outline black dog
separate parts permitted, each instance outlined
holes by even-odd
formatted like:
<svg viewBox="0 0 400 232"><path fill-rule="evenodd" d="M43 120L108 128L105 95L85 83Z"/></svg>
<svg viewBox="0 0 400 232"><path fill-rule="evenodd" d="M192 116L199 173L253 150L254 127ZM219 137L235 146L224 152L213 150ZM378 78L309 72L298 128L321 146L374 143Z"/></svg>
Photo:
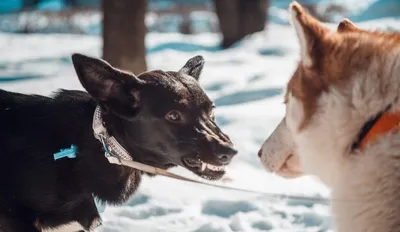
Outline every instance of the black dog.
<svg viewBox="0 0 400 232"><path fill-rule="evenodd" d="M219 129L214 120L212 103L198 84L198 79L203 67L204 61L200 55L189 60L182 69L177 72L152 71L143 73L138 76L114 68L104 61L76 54L72 58L75 69L81 83L88 93L82 91L62 90L52 97L19 94L0 90L0 231L37 231L48 228L53 228L73 222L78 223L86 230L92 230L101 220L94 201L94 196L104 202L114 205L124 204L135 191L140 183L142 172L108 162L104 155L104 150L101 142L95 138L92 127L93 117L96 107L100 108L104 125L109 135L114 137L135 161L165 169L178 165L186 168L204 178L219 179L224 175L224 168L237 152L229 138ZM53 154L76 145L76 158L65 158L54 160Z"/></svg>

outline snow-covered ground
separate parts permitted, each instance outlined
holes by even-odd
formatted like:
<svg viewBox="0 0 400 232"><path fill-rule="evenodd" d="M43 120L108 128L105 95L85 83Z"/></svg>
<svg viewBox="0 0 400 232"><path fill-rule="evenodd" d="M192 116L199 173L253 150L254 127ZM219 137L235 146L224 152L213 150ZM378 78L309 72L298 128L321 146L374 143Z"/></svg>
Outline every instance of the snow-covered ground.
<svg viewBox="0 0 400 232"><path fill-rule="evenodd" d="M283 96L283 88L293 72L298 58L298 46L291 26L270 24L267 29L244 40L234 48L223 51L218 49L220 38L218 34L202 34L194 36L175 34L148 34L146 41L148 51L147 60L150 69L178 70L190 57L200 54L204 56L206 63L200 82L209 96L213 99L216 105L216 115L218 123L232 138L240 152L233 161L227 175L231 180L219 184L266 192L329 197L329 191L313 177L304 177L293 180L286 180L265 171L258 159L257 152L263 142L273 130L284 113ZM227 232L232 231L304 231L317 232L330 231L331 225L328 206L306 202L282 200L272 200L260 194L251 194L219 189L160 177L150 178L145 177L135 196L126 205L119 207L108 207L102 216L105 223L98 232L137 231L149 232L159 231ZM0 34L0 88L24 93L49 94L59 88L82 89L74 72L69 56L75 52L96 56L100 56L101 48L101 40L99 36L65 35L30 35ZM367 28L378 26L381 28L399 25L398 21L391 19L383 19L374 23L366 22L362 25ZM191 178L200 179L182 168L176 168L171 170Z"/></svg>

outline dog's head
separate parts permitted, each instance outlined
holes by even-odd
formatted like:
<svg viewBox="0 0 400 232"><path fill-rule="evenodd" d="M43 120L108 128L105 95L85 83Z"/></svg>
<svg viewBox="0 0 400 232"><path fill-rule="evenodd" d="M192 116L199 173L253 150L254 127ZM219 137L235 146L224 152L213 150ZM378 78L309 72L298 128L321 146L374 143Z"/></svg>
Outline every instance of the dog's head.
<svg viewBox="0 0 400 232"><path fill-rule="evenodd" d="M351 153L353 143L358 139L360 131L366 122L398 99L400 83L398 73L400 69L400 35L393 33L371 32L360 29L346 19L341 22L335 31L328 28L305 12L299 4L295 2L290 5L289 11L298 39L300 47L300 61L287 86L285 98L286 114L284 118L276 129L264 143L259 153L262 162L268 171L275 172L284 177L297 177L303 174L310 174L318 176L328 185L332 183Z"/></svg>
<svg viewBox="0 0 400 232"><path fill-rule="evenodd" d="M225 166L229 164L232 158L237 152L230 139L216 124L214 116L214 105L199 85L198 81L205 62L201 56L192 57L179 71L153 71L145 72L137 76L131 73L122 71L113 67L105 61L78 54L73 54L72 59L76 72L82 85L101 107L104 113L103 117L108 131L112 135L125 147L132 156L133 160L165 169L178 165L184 167L202 177L209 179L220 179L225 172Z"/></svg>

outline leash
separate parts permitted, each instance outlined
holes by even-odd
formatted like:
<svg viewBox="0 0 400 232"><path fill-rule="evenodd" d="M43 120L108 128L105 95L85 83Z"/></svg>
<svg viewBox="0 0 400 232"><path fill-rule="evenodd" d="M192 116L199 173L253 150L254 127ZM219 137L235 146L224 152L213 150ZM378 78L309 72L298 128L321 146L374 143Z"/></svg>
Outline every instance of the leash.
<svg viewBox="0 0 400 232"><path fill-rule="evenodd" d="M188 182L199 184L207 186L210 186L222 189L262 195L270 199L277 200L288 200L308 202L316 204L330 205L330 201L328 198L316 197L301 196L280 194L276 194L258 191L239 188L209 183L199 181L178 175L159 168L133 161L119 159L113 156L106 156L110 163L112 163L125 166L145 172L157 175L165 176L166 177L183 181Z"/></svg>

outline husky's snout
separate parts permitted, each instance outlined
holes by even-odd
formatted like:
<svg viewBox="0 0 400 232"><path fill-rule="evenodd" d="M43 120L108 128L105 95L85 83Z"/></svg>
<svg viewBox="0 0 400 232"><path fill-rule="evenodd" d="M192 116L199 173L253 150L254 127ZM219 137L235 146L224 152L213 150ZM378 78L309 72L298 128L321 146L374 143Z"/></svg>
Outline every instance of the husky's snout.
<svg viewBox="0 0 400 232"><path fill-rule="evenodd" d="M279 175L286 178L292 178L300 176L302 174L301 170L299 157L294 153L294 144L292 136L286 124L285 119L283 119L276 128L270 136L264 143L258 154L264 167L270 172L274 172Z"/></svg>

